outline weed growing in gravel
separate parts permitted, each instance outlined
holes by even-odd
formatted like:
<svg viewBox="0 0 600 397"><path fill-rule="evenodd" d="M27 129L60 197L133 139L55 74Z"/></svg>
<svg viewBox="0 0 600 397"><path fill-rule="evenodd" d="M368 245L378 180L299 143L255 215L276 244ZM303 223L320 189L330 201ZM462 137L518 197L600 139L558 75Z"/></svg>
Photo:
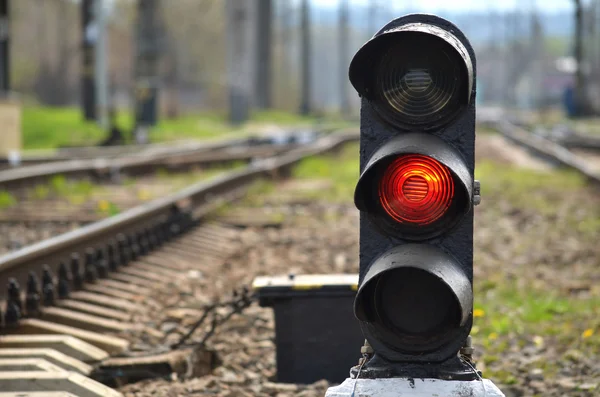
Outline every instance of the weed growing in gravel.
<svg viewBox="0 0 600 397"><path fill-rule="evenodd" d="M482 204L476 209L475 242L475 315L473 331L476 346L482 347L483 356L478 359L483 365L485 375L505 385L517 384L521 387L529 387L527 379L534 370L548 386L558 379L575 384L571 390L564 389L562 395L575 395L570 392L577 387L593 381L593 377L583 375L600 368L594 365L600 355L600 288L594 280L600 255L598 240L600 233L600 206L597 194L585 186L585 181L578 175L568 171L539 172L486 162L477 165L476 175L482 185Z"/></svg>
<svg viewBox="0 0 600 397"><path fill-rule="evenodd" d="M160 167L156 172L156 176L159 178L168 178L170 175L169 169L168 171L167 169Z"/></svg>
<svg viewBox="0 0 600 397"><path fill-rule="evenodd" d="M30 193L30 197L33 199L39 200L43 200L47 198L50 194L50 190L49 186L43 185L36 185Z"/></svg>
<svg viewBox="0 0 600 397"><path fill-rule="evenodd" d="M338 202L346 202L351 201L354 193L355 186L358 180L359 172L359 155L358 144L347 145L336 155L317 156L306 159L300 162L293 170L293 177L301 179L328 179L333 182L331 187L323 190L308 191L301 193L308 196Z"/></svg>
<svg viewBox="0 0 600 397"><path fill-rule="evenodd" d="M489 195L501 194L512 200L519 200L519 205L525 205L528 203L522 201L524 195L537 196L545 199L549 190L557 190L561 193L573 189L579 189L585 185L585 179L574 171L566 170L557 170L554 172L547 172L528 169L507 165L502 165L489 161L485 161L477 163L475 175L481 182L482 196Z"/></svg>
<svg viewBox="0 0 600 397"><path fill-rule="evenodd" d="M271 181L262 179L256 182L251 185L243 199L243 205L249 206L251 207L255 206L256 207L264 205L265 199L266 197L275 191L275 184ZM230 209L230 206L226 205L222 207L222 212L225 213Z"/></svg>
<svg viewBox="0 0 600 397"><path fill-rule="evenodd" d="M105 200L100 200L97 207L99 213L105 216L114 216L120 213L120 209L119 208L115 203Z"/></svg>
<svg viewBox="0 0 600 397"><path fill-rule="evenodd" d="M85 180L77 181L70 184L70 189L69 189L72 194L85 196L87 197L91 196L94 192L95 186L92 182Z"/></svg>
<svg viewBox="0 0 600 397"><path fill-rule="evenodd" d="M13 206L17 203L15 198L9 192L5 191L0 191L0 209L4 209L9 208Z"/></svg>
<svg viewBox="0 0 600 397"><path fill-rule="evenodd" d="M52 177L47 184L36 185L33 189L28 192L29 199L38 200L44 200L52 197L63 198L75 204L82 203L94 194L96 190L96 186L92 182L85 180L72 181L67 179L64 175L57 175Z"/></svg>
<svg viewBox="0 0 600 397"><path fill-rule="evenodd" d="M61 195L67 194L68 190L68 186L66 177L63 175L56 175L51 178L50 183L51 188L56 194Z"/></svg>

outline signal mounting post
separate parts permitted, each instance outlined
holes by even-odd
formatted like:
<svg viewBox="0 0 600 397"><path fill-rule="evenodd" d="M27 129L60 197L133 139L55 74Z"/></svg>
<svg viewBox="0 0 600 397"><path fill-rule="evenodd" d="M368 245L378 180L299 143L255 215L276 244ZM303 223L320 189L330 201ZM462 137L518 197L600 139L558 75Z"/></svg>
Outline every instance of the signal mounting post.
<svg viewBox="0 0 600 397"><path fill-rule="evenodd" d="M473 208L480 202L479 182L474 180L476 67L475 54L467 38L453 23L434 15L412 14L395 19L386 25L355 54L349 69L350 81L361 98L360 175L353 200L360 211L360 278L353 309L366 340L360 365L352 368L348 379L338 386L328 389L325 397L460 396L500 397L505 395L490 381L482 378L471 359L472 348L469 336L473 321Z"/></svg>

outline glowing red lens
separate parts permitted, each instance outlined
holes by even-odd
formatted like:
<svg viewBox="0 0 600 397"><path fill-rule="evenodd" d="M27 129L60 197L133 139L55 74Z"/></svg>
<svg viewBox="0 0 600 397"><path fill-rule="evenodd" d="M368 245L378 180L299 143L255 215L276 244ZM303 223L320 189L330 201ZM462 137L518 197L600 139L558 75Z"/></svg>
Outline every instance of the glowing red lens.
<svg viewBox="0 0 600 397"><path fill-rule="evenodd" d="M454 180L448 168L436 160L427 156L415 154L411 154L397 158L387 167L379 184L379 195L381 204L386 213L397 222L424 225L430 224L443 216L451 204L454 193Z"/></svg>

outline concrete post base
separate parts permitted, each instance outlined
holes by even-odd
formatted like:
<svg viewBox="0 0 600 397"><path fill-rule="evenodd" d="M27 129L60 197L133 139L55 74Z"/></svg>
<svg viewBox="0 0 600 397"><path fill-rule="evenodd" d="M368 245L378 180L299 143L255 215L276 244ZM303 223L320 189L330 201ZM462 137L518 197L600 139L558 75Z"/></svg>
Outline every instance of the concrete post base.
<svg viewBox="0 0 600 397"><path fill-rule="evenodd" d="M471 381L453 381L434 379L380 378L382 379L352 379L348 378L341 385L329 388L326 393L325 397L442 397L505 397L503 393L488 379Z"/></svg>

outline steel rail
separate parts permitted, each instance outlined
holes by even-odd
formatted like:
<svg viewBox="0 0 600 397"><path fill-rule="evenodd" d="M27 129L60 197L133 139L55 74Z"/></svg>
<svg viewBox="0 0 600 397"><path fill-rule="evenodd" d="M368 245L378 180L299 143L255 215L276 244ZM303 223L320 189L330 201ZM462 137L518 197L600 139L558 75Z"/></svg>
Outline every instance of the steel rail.
<svg viewBox="0 0 600 397"><path fill-rule="evenodd" d="M506 120L498 120L489 124L508 139L524 147L540 156L553 160L568 168L573 169L585 176L592 184L600 184L600 173L587 165L587 164L566 148L557 143L538 135L532 134L520 127Z"/></svg>
<svg viewBox="0 0 600 397"><path fill-rule="evenodd" d="M128 210L118 215L90 224L81 228L37 243L0 257L0 285L6 285L10 278L15 278L23 286L30 271L39 272L43 265L48 265L55 275L61 262L68 263L73 252L82 254L86 248L103 246L119 234L139 231L166 220L175 208L189 212L196 219L205 216L215 209L244 195L251 184L259 179L284 175L298 162L307 157L332 151L349 142L358 140L358 133L354 131L339 131L341 132L319 138L315 143L299 147L283 154L252 163L244 168L219 175L207 181L203 181L190 186L174 194L154 200Z"/></svg>
<svg viewBox="0 0 600 397"><path fill-rule="evenodd" d="M600 136L596 136L588 134L575 133L562 138L559 138L557 141L563 146L572 149L581 149L593 151L597 151L600 150Z"/></svg>
<svg viewBox="0 0 600 397"><path fill-rule="evenodd" d="M35 149L15 152L21 165L44 162L66 161L74 159L88 159L97 158L114 157L137 153L170 150L180 150L191 146L193 147L199 144L198 140L177 140L179 141L145 144L136 144L104 147L96 146L67 148L47 149ZM0 165L9 164L11 161L8 155L7 157L0 157Z"/></svg>
<svg viewBox="0 0 600 397"><path fill-rule="evenodd" d="M7 190L13 188L22 186L57 175L68 175L73 177L83 175L113 175L124 171L129 172L137 172L153 167L172 164L187 165L195 164L199 165L240 160L249 160L260 153L256 154L257 150L266 150L266 147L271 147L276 153L287 149L291 146L264 145L258 146L251 146L256 144L256 139L245 139L225 140L216 142L193 145L182 150L173 150L151 153L146 153L117 158L107 158L85 159L56 162L35 165L0 171L0 188ZM246 153L227 150L235 147L248 148ZM221 150L222 155L218 156Z"/></svg>
<svg viewBox="0 0 600 397"><path fill-rule="evenodd" d="M120 145L116 146L105 146L65 147L54 149L35 149L24 151L17 151L19 161L21 166L52 162L65 161L76 159L81 160L97 158L109 158L142 153L154 153L179 152L196 148L200 145L210 144L223 141L223 139L212 139L202 142L189 139L158 143ZM326 133L340 129L333 124L323 124L319 123L317 127L302 126L282 129L278 132L268 131L260 131L249 133L242 133L243 138L231 138L232 134L226 139L232 141L247 140L251 141L260 140L264 141L275 138L279 135L284 136L295 135L294 131L313 130L318 129L321 133ZM10 166L12 160L7 156L0 156L0 166Z"/></svg>

